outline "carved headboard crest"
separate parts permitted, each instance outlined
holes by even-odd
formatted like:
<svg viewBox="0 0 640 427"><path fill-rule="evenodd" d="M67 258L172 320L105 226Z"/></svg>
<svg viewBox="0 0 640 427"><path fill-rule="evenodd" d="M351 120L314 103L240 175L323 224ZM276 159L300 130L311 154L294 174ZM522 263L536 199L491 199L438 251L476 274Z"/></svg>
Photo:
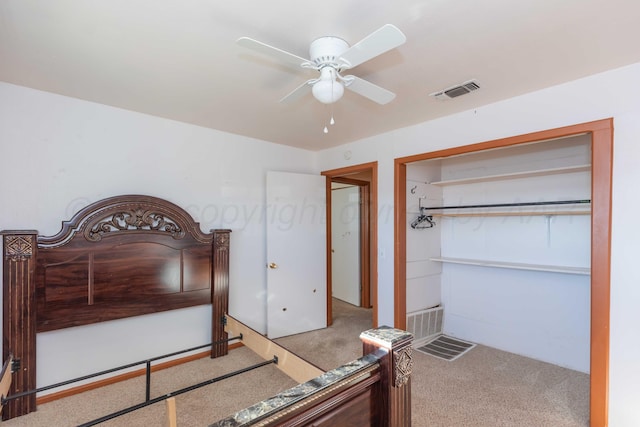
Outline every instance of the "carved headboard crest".
<svg viewBox="0 0 640 427"><path fill-rule="evenodd" d="M74 215L71 220L63 222L61 231L56 235L49 237L39 236L39 243L41 247L56 247L66 245L80 232L88 242L97 242L106 237L122 233L154 233L168 235L176 239L183 239L187 233L199 242L206 243L211 242L212 236L202 232L198 223L194 221L190 214L178 206L165 200L150 196L140 195L126 195L113 197L99 201L86 207Z"/></svg>
<svg viewBox="0 0 640 427"><path fill-rule="evenodd" d="M85 227L84 234L86 239L90 241L98 241L102 239L102 236L108 233L121 231L156 231L162 233L168 233L175 239L179 239L185 236L185 232L176 221L165 214L151 211L141 206L127 211L121 211L111 214L107 217L93 221Z"/></svg>

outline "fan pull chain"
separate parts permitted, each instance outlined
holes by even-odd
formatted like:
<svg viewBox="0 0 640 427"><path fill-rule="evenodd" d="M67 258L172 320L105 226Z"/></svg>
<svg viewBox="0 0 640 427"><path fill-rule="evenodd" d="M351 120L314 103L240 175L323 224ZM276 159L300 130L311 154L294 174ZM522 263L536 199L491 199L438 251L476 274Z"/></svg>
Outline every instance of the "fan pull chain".
<svg viewBox="0 0 640 427"><path fill-rule="evenodd" d="M335 121L333 115L333 101L331 104L331 115L329 123L332 127L335 123ZM333 77L331 82L332 88L332 94L336 92L333 91L333 86L335 82L335 80ZM326 125L325 126L323 131L326 135L328 133L328 129Z"/></svg>
<svg viewBox="0 0 640 427"><path fill-rule="evenodd" d="M333 105L331 105L331 112L329 124L332 126L336 123L335 122L333 112ZM327 134L329 131L327 126L325 125L323 129L323 133Z"/></svg>
<svg viewBox="0 0 640 427"><path fill-rule="evenodd" d="M332 127L335 123L335 121L332 113L330 119L329 123ZM325 124L323 131L326 135L329 131L328 130L328 128Z"/></svg>

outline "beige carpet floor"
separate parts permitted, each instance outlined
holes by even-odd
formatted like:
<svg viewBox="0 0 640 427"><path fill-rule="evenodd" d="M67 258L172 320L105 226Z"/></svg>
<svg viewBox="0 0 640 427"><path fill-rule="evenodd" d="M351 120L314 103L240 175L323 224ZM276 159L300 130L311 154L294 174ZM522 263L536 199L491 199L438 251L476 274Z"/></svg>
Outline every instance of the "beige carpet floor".
<svg viewBox="0 0 640 427"><path fill-rule="evenodd" d="M412 426L417 427L566 427L589 426L588 375L483 346L479 345L451 363L415 351L412 384ZM205 426L238 410L293 386L294 382L282 373L273 364L247 373L177 396L178 427ZM141 377L42 405L32 414L0 423L4 427L61 427L77 425L144 400L144 378ZM333 368L361 356L362 347L358 338L361 331L371 328L371 310L361 309L334 299L334 324L329 328L278 339L277 342L324 369ZM152 398L259 362L260 358L247 348L239 348L222 358L200 360L155 373L152 378ZM102 423L108 427L130 427L165 426L165 403L159 403L130 414Z"/></svg>

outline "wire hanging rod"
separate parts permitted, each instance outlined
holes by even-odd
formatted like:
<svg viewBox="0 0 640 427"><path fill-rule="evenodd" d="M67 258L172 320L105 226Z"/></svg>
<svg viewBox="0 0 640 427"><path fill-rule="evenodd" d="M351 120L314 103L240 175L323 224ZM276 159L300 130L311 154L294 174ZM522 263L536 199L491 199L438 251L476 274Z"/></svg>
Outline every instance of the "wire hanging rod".
<svg viewBox="0 0 640 427"><path fill-rule="evenodd" d="M581 199L579 200L551 201L537 202L523 202L511 203L489 204L465 205L433 207L427 207L419 206L420 210L435 210L458 209L481 208L506 207L534 206L555 205L582 204L590 204L592 200L586 199Z"/></svg>

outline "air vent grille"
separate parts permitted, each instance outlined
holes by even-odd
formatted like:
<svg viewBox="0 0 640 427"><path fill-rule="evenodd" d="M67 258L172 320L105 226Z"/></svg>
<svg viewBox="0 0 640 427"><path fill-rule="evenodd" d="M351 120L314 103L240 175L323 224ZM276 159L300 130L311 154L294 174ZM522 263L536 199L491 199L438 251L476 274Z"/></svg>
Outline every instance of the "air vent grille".
<svg viewBox="0 0 640 427"><path fill-rule="evenodd" d="M443 333L443 322L444 310L442 306L438 306L436 307L407 314L407 331L413 334L414 338L414 347L423 345L431 339Z"/></svg>
<svg viewBox="0 0 640 427"><path fill-rule="evenodd" d="M449 99L464 95L471 92L479 89L480 87L476 80L471 80L460 84L431 94L429 94L437 99Z"/></svg>

